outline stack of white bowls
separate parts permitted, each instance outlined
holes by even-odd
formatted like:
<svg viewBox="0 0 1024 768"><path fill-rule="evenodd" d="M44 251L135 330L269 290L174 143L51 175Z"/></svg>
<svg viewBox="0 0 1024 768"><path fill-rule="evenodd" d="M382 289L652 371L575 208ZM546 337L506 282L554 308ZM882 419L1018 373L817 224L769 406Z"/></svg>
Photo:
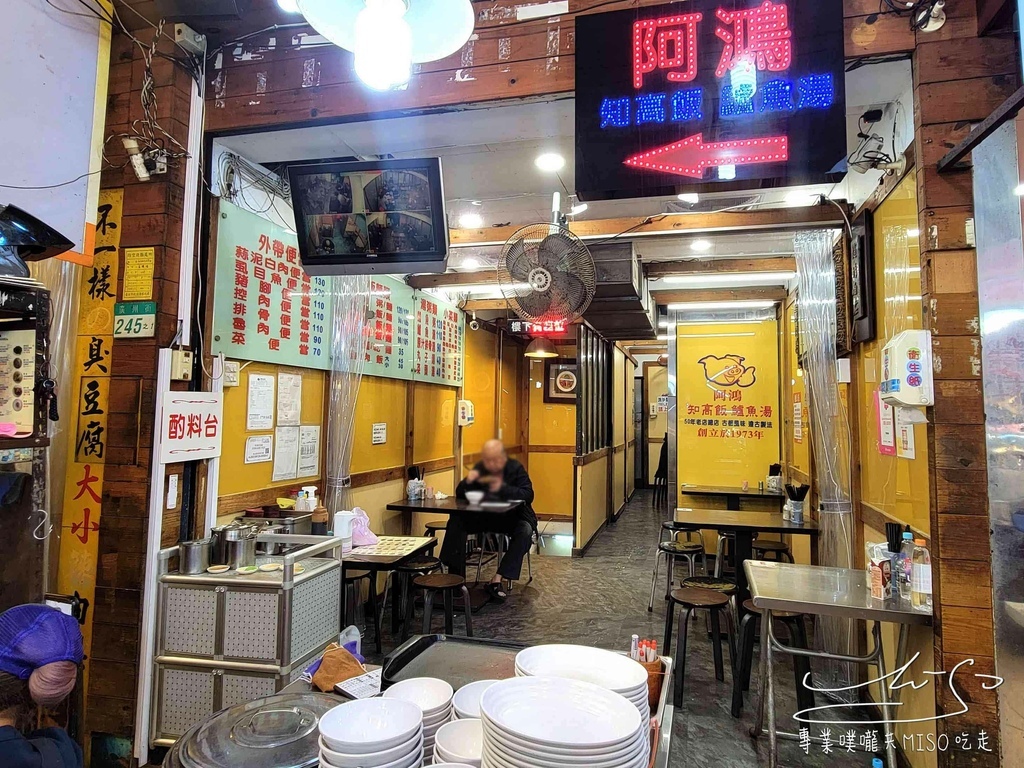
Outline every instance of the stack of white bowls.
<svg viewBox="0 0 1024 768"><path fill-rule="evenodd" d="M331 710L320 719L320 768L421 768L424 758L423 716L419 708L410 702L396 699L372 698L345 703Z"/></svg>
<svg viewBox="0 0 1024 768"><path fill-rule="evenodd" d="M454 690L448 682L435 678L411 678L393 685L383 692L384 699L409 702L418 706L422 714L424 745L427 763L430 763L433 753L435 734L440 727L452 719L452 702Z"/></svg>
<svg viewBox="0 0 1024 768"><path fill-rule="evenodd" d="M479 680L461 687L453 696L453 713L455 719L480 719L480 699L484 691L498 680Z"/></svg>
<svg viewBox="0 0 1024 768"><path fill-rule="evenodd" d="M530 647L518 653L515 660L516 675L520 677L562 677L591 683L624 696L636 706L645 723L649 723L651 714L648 695L648 672L642 665L625 655L602 649L587 646L554 644Z"/></svg>
<svg viewBox="0 0 1024 768"><path fill-rule="evenodd" d="M481 768L644 768L649 762L648 727L635 706L621 695L591 684L576 680L545 677L520 677L496 683L486 690L481 700L483 746Z"/></svg>
<svg viewBox="0 0 1024 768"><path fill-rule="evenodd" d="M482 724L479 719L458 719L444 725L436 732L435 739L434 766L449 762L459 764L463 764L477 768L481 765L483 743Z"/></svg>

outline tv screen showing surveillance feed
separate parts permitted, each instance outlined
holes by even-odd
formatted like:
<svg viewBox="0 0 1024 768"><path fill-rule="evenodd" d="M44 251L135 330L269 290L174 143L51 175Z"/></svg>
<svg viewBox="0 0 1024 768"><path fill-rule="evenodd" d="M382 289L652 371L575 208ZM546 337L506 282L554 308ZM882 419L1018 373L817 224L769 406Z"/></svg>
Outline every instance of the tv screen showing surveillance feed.
<svg viewBox="0 0 1024 768"><path fill-rule="evenodd" d="M430 253L436 251L436 213L430 177L425 167L421 172L415 169L345 172L316 172L294 175L292 195L296 205L296 215L302 217L305 253L311 256L353 256L364 254Z"/></svg>

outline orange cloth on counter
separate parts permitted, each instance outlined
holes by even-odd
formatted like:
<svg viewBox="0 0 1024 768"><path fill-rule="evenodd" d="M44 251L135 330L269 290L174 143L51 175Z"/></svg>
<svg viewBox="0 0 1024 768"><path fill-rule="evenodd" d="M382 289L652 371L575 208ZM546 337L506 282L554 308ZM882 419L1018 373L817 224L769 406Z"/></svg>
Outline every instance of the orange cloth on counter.
<svg viewBox="0 0 1024 768"><path fill-rule="evenodd" d="M349 651L335 644L331 644L325 651L320 665L312 680L313 685L322 692L331 692L335 684L339 683L366 673L365 668Z"/></svg>

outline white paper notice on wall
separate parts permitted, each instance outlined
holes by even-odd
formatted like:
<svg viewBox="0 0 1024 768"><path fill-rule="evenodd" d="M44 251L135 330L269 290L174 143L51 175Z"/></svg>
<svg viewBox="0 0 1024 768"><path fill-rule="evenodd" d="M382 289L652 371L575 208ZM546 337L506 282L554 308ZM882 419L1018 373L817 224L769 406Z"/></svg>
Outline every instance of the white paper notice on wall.
<svg viewBox="0 0 1024 768"><path fill-rule="evenodd" d="M166 502L166 509L171 510L177 507L179 474L175 474L168 476L167 481L168 481Z"/></svg>
<svg viewBox="0 0 1024 768"><path fill-rule="evenodd" d="M314 476L319 473L320 451L320 426L300 426L299 434L298 478Z"/></svg>
<svg viewBox="0 0 1024 768"><path fill-rule="evenodd" d="M294 374L280 373L278 377L277 412L277 426L296 426L300 425L301 405L302 376Z"/></svg>
<svg viewBox="0 0 1024 768"><path fill-rule="evenodd" d="M248 378L248 389L246 431L253 431L268 430L274 427L274 393L275 379L272 375L250 374Z"/></svg>
<svg viewBox="0 0 1024 768"><path fill-rule="evenodd" d="M275 430L275 446L274 450L272 480L274 482L293 479L297 478L297 469L299 453L299 427L280 427Z"/></svg>
<svg viewBox="0 0 1024 768"><path fill-rule="evenodd" d="M249 464L270 462L272 460L273 452L273 435L258 435L248 437L245 444L244 463Z"/></svg>
<svg viewBox="0 0 1024 768"><path fill-rule="evenodd" d="M387 423L373 423L372 428L372 445L378 445L385 444L387 439Z"/></svg>
<svg viewBox="0 0 1024 768"><path fill-rule="evenodd" d="M896 440L897 456L901 458L912 459L916 459L915 434L914 424L907 417L907 409L895 407Z"/></svg>

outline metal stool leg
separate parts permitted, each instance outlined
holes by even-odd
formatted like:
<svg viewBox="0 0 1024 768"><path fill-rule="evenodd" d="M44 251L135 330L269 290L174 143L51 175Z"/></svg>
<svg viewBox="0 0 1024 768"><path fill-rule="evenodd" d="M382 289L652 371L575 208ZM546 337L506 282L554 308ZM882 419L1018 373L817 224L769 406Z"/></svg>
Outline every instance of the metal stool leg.
<svg viewBox="0 0 1024 768"><path fill-rule="evenodd" d="M466 636L471 638L473 637L472 620L472 612L470 595L467 586L464 584L461 588L464 603L466 630Z"/></svg>
<svg viewBox="0 0 1024 768"><path fill-rule="evenodd" d="M423 628L423 635L429 635L431 631L432 617L434 594L433 590L424 590Z"/></svg>
<svg viewBox="0 0 1024 768"><path fill-rule="evenodd" d="M657 553L652 580L650 600L648 609L649 613L653 611L654 600L656 591L658 575L663 554L660 550Z"/></svg>
<svg viewBox="0 0 1024 768"><path fill-rule="evenodd" d="M720 535L717 544L714 576L719 579L722 574L726 539L725 536Z"/></svg>
<svg viewBox="0 0 1024 768"><path fill-rule="evenodd" d="M678 709L683 705L683 688L685 675L687 635L688 622L692 609L688 607L680 614L675 665L676 665L675 674L674 706Z"/></svg>
<svg viewBox="0 0 1024 768"><path fill-rule="evenodd" d="M670 553L666 553L667 574L666 575L666 586L665 599L668 600L672 588L674 573L676 562L675 555Z"/></svg>
<svg viewBox="0 0 1024 768"><path fill-rule="evenodd" d="M443 594L444 614L444 619L445 633L449 635L454 635L454 616L453 595L452 591L446 589Z"/></svg>

